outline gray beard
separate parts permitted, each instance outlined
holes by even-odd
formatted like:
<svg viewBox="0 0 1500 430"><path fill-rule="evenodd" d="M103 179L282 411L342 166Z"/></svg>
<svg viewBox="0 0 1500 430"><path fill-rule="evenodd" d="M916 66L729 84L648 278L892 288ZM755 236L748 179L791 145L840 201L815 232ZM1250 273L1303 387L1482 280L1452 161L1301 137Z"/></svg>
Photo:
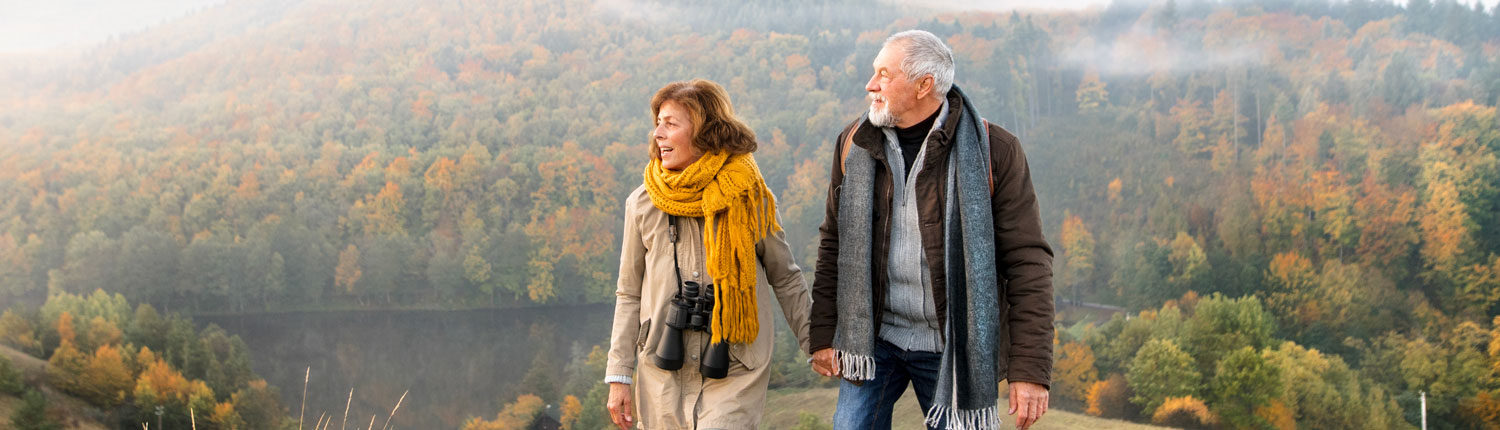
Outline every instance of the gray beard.
<svg viewBox="0 0 1500 430"><path fill-rule="evenodd" d="M899 122L899 118L891 114L888 108L884 109L876 109L872 107L869 110L868 118L872 124L878 127L894 127Z"/></svg>

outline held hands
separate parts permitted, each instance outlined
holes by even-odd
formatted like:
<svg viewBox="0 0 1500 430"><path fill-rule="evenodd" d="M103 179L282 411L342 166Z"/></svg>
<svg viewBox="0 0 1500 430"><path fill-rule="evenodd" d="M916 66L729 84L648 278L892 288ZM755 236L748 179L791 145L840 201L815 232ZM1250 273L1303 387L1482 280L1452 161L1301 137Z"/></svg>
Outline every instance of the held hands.
<svg viewBox="0 0 1500 430"><path fill-rule="evenodd" d="M1008 415L1016 415L1016 428L1023 430L1027 429L1041 418L1048 408L1049 391L1041 385L1027 382L1012 382L1008 385L1010 389L1009 398L1009 410Z"/></svg>
<svg viewBox="0 0 1500 430"><path fill-rule="evenodd" d="M627 384L615 382L610 384L607 406L610 413L610 418L617 427L622 430L627 430L634 426L633 417L633 410L631 386Z"/></svg>
<svg viewBox="0 0 1500 430"><path fill-rule="evenodd" d="M838 361L836 357L836 351L832 348L827 348L814 352L811 358L811 364L814 371L819 374L826 377L835 377L840 375L840 371Z"/></svg>

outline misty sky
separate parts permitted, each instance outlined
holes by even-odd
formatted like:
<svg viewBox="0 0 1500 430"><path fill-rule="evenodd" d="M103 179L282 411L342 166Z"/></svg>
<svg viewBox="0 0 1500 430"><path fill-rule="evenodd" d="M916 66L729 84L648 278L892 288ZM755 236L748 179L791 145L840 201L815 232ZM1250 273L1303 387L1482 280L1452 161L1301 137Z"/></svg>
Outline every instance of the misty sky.
<svg viewBox="0 0 1500 430"><path fill-rule="evenodd" d="M224 2L225 0L56 0L46 1L0 0L0 53L36 53L61 48L82 48L107 40L110 36L144 29L156 24L181 17L195 10ZM942 3L953 9L973 9L1000 10L1017 8L1032 9L1082 8L1105 5L1109 0L952 0ZM1491 8L1500 0L1479 0ZM1473 4L1474 0L1459 0L1465 4Z"/></svg>
<svg viewBox="0 0 1500 430"><path fill-rule="evenodd" d="M85 47L107 40L110 36L141 30L163 22L178 18L207 6L222 4L226 0L0 0L0 53L41 52L58 48Z"/></svg>

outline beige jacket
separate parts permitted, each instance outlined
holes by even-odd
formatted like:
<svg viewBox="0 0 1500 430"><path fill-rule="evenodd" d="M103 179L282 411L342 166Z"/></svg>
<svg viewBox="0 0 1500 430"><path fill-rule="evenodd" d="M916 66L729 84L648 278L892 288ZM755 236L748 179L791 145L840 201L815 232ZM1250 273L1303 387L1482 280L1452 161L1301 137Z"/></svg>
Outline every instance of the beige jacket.
<svg viewBox="0 0 1500 430"><path fill-rule="evenodd" d="M606 374L632 376L636 422L643 429L758 429L763 410L775 332L774 310L778 302L786 320L798 338L802 352L808 352L810 297L806 284L781 231L770 234L755 246L760 262L757 279L758 338L748 345L733 344L730 349L731 365L728 377L719 380L703 378L698 372L700 355L709 340L702 332L683 331L684 365L679 371L657 369L652 358L661 340L671 300L678 290L673 261L668 215L656 208L642 185L625 200L625 217L615 314ZM683 281L712 282L705 269L702 236L703 218L678 218L677 260Z"/></svg>

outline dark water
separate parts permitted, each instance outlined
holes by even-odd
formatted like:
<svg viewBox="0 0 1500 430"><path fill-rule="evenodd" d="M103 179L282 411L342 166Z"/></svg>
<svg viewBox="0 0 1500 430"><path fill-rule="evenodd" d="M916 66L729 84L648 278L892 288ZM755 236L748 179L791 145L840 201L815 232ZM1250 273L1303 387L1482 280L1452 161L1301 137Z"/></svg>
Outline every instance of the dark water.
<svg viewBox="0 0 1500 430"><path fill-rule="evenodd" d="M505 402L513 401L516 388L541 353L556 390L564 389L566 365L587 355L593 346L607 342L613 305L474 311L403 311L347 312L194 317L198 325L215 324L242 338L251 349L254 370L278 389L293 418L299 413L305 372L311 367L304 428L310 428L324 411L334 417L333 427L340 425L351 386L354 390L347 428L366 428L376 414L374 428L380 429L403 392L410 389L390 425L403 429L458 429L470 415L492 420Z"/></svg>

